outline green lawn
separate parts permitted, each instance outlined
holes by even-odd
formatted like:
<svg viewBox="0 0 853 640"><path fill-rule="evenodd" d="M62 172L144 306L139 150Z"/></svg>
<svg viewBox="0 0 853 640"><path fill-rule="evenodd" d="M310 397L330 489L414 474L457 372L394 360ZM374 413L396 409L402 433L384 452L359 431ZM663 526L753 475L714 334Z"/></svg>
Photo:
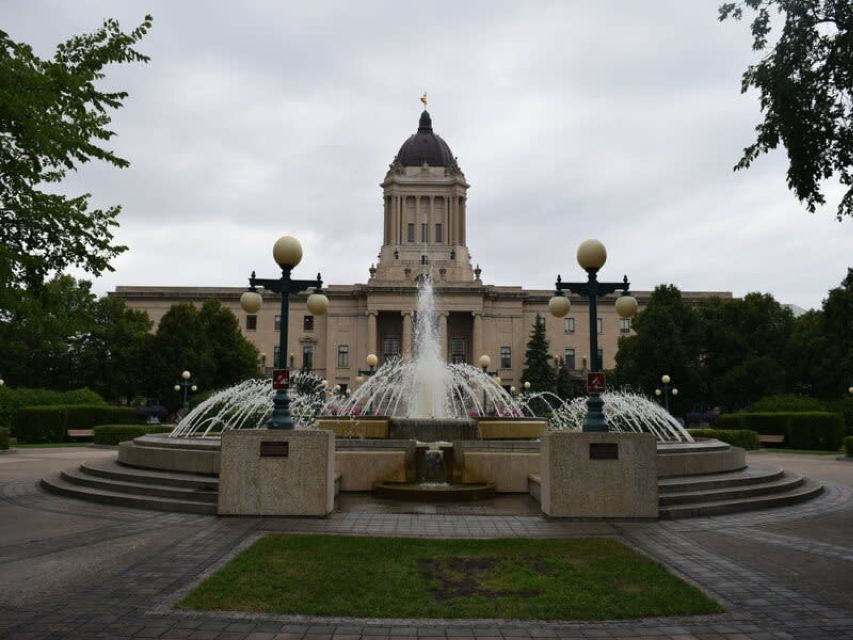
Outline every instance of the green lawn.
<svg viewBox="0 0 853 640"><path fill-rule="evenodd" d="M280 614L396 618L492 618L562 620L586 620L717 613L723 609L700 591L667 572L662 566L613 539L567 539L429 540L405 538L377 538L322 535L266 535L191 592L177 605L182 608L245 611Z"/></svg>

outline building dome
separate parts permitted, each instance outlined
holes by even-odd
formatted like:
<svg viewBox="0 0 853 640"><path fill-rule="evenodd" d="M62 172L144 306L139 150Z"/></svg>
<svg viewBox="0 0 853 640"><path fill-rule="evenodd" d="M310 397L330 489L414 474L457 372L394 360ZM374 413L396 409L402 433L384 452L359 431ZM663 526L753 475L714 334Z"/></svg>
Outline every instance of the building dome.
<svg viewBox="0 0 853 640"><path fill-rule="evenodd" d="M447 143L439 136L433 133L431 117L425 109L420 116L418 131L407 139L401 147L395 159L403 166L411 167L420 166L425 163L433 167L448 167L454 163L454 157Z"/></svg>

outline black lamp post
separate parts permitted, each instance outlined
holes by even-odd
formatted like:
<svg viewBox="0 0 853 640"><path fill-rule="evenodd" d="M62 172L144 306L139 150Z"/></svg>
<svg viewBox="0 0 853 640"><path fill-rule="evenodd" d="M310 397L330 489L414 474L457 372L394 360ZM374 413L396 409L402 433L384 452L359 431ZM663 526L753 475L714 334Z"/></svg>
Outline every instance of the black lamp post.
<svg viewBox="0 0 853 640"><path fill-rule="evenodd" d="M626 275L621 283L597 281L597 273L606 261L607 254L604 245L597 240L590 239L581 243L577 250L577 261L588 274L588 282L563 283L558 274L555 295L549 302L549 309L552 315L563 318L569 311L571 306L569 299L562 294L566 290L579 295L586 296L589 302L589 323L591 371L588 378L588 388L587 413L582 430L586 432L608 432L608 426L602 410L603 402L599 394L603 387L603 365L598 358L597 324L597 298L621 289L623 293L617 300L615 306L620 317L629 318L636 314L638 303L628 292L630 285Z"/></svg>
<svg viewBox="0 0 853 640"><path fill-rule="evenodd" d="M273 384L276 389L273 412L268 425L269 429L293 429L294 425L289 409L290 402L287 392L289 384L289 373L286 362L288 329L289 296L312 287L315 291L308 297L307 306L312 315L324 315L328 308L328 298L320 292L322 284L319 272L315 280L297 280L291 278L292 269L300 263L302 256L302 248L298 240L289 236L283 236L277 240L273 247L273 257L281 268L282 276L277 279L267 279L257 278L254 271L249 280L250 288L241 297L241 306L246 313L255 314L261 309L262 299L255 289L261 287L281 295L281 307L279 345L279 353L273 378Z"/></svg>
<svg viewBox="0 0 853 640"><path fill-rule="evenodd" d="M185 416L188 410L188 391L196 392L198 388L191 380L191 374L188 370L184 370L181 375L181 379L175 384L174 389L177 392L183 391L183 398L182 402L183 414Z"/></svg>
<svg viewBox="0 0 853 640"><path fill-rule="evenodd" d="M670 403L669 398L671 394L674 397L678 395L679 391L675 386L670 384L671 380L670 375L664 374L661 378L661 387L655 389L655 395L658 397L663 396L665 401L665 407L667 412L670 412Z"/></svg>

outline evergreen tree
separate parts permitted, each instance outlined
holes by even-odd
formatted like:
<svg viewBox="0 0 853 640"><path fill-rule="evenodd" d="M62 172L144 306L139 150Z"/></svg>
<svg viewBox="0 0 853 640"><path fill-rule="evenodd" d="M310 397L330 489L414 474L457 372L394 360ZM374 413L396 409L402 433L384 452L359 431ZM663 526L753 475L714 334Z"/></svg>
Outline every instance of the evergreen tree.
<svg viewBox="0 0 853 640"><path fill-rule="evenodd" d="M527 347L525 358L525 366L522 376L522 381L530 382L532 392L555 392L556 378L554 370L549 362L551 358L549 354L549 344L546 336L545 321L537 314ZM543 403L534 403L531 407L536 414L541 414L544 409Z"/></svg>
<svg viewBox="0 0 853 640"><path fill-rule="evenodd" d="M567 369L565 359L558 364L556 379L556 394L563 400L569 400L572 396L572 387L571 374L568 368Z"/></svg>

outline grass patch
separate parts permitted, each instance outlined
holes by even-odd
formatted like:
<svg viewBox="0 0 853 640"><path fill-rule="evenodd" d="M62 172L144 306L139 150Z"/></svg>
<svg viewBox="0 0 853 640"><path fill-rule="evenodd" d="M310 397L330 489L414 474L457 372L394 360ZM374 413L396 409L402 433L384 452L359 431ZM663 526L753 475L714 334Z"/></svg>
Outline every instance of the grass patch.
<svg viewBox="0 0 853 640"><path fill-rule="evenodd" d="M568 539L428 540L405 538L378 538L296 534L264 536L187 595L177 607L208 610L234 610L276 614L394 618L496 618L556 620L592 620L717 613L723 609L699 590L668 573L661 565L611 539Z"/></svg>

